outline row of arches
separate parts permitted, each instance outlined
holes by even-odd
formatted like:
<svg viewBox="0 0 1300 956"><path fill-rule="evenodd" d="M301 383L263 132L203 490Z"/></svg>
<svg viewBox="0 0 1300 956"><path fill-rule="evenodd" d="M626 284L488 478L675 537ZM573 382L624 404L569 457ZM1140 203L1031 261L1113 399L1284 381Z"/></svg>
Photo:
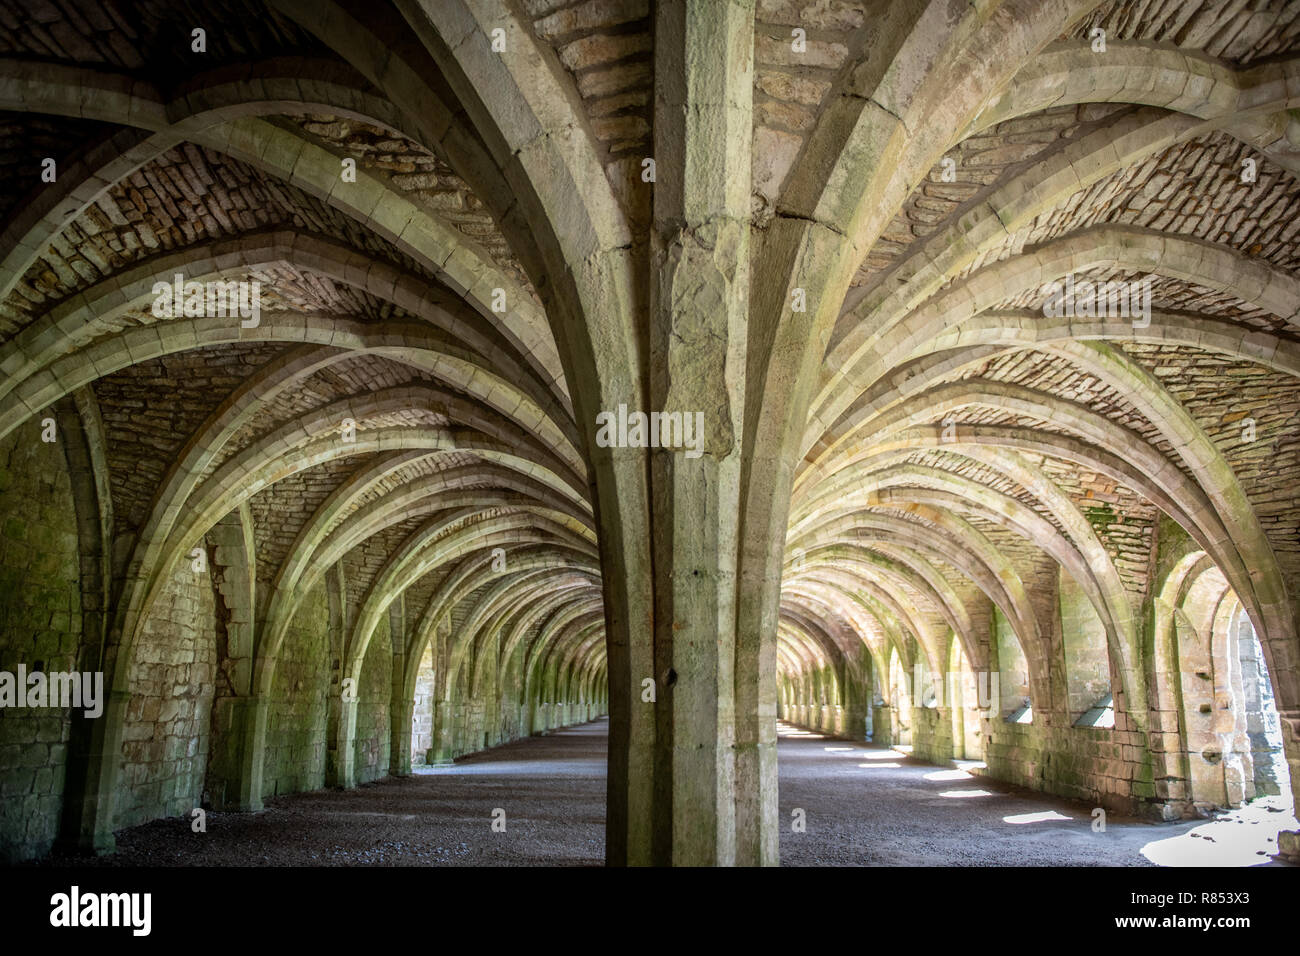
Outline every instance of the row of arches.
<svg viewBox="0 0 1300 956"><path fill-rule="evenodd" d="M855 631L849 621L835 636L795 606L805 604L797 584L789 584L778 666L781 674L780 718L790 723L848 739L865 739L941 763L951 761L1069 796L1100 799L1128 812L1141 811L1131 789L1113 785L1114 764L1153 764L1152 794L1160 797L1158 815L1167 818L1237 806L1263 795L1289 795L1291 782L1273 690L1261 644L1248 615L1218 566L1180 529L1168 522L1158 560L1163 577L1143 611L1152 641L1143 645L1142 673L1147 674L1151 732L1139 753L1124 754L1112 731L1132 725L1129 714L1117 709L1110 679L1115 669L1099 618L1063 572L1055 598L1058 627L1052 638L1053 659L1040 663L1050 680L1034 686L1028 658L1012 623L995 606L987 609L989 669L973 669L959 636L951 627L929 632L925 645L906 624ZM867 591L846 589L839 594L869 607ZM1067 772L1059 775L1046 764L1066 764Z"/></svg>
<svg viewBox="0 0 1300 956"><path fill-rule="evenodd" d="M354 786L534 733L591 719L607 710L600 606L591 559L562 559L544 542L475 535L457 551L455 523L445 542L443 587L419 605L406 587L382 607L366 630L366 643L349 657L347 644L358 639L366 592L347 579L367 572L355 551L295 588L289 616L255 697L237 693L252 664L247 653L256 619L259 550L250 533L257 523L247 504L218 521L164 575L129 653L120 656L103 705L117 759L111 800L98 807L109 833L163 816L189 816L195 808L252 809L271 796L330 786ZM32 671L94 670L98 664L84 624L95 619L95 553L85 508L93 492L94 469L77 470L77 449L85 446L74 408L67 408L55 442L32 442L10 435L0 446L6 493L0 504L0 519L11 537L3 561L13 589L5 608L6 648ZM36 800L6 801L6 855L15 860L45 851L61 836L73 793L56 791L75 781L93 723L80 712L35 710L5 714L6 780L24 772L14 748L37 754L49 769L32 769ZM422 706L429 719L424 744L416 749L411 727ZM30 644L13 643L25 631Z"/></svg>
<svg viewBox="0 0 1300 956"><path fill-rule="evenodd" d="M776 862L776 709L882 734L943 760L977 735L907 685L948 671L999 674L1000 720L978 726L991 773L1163 812L1193 803L1190 732L1177 660L1154 649L1184 628L1228 628L1194 608L1230 592L1259 638L1293 767L1298 684L1294 462L1297 358L1295 55L1281 11L1227 19L1188 3L1155 21L1122 0L983 4L822 4L624 5L457 0L371 4L272 0L249 52L214 43L215 59L143 72L39 44L0 63L0 107L27 133L53 125L85 140L52 181L15 200L0 239L0 437L24 449L56 420L76 503L76 611L40 609L79 622L65 649L112 676L108 720L58 732L83 779L22 783L84 845L110 844L125 729L144 715L132 670L196 550L213 567L213 715L228 741L209 754L224 805L255 808L266 788L264 756L285 725L275 701L307 619L329 670L322 734L328 776L348 785L384 763L379 711L342 695L388 673L389 765L415 746L415 700L425 700L434 759L536 725L536 707L609 702L609 860L613 862ZM253 328L219 317L156 316L146 307L153 283L182 271L191 280L265 281L273 300ZM595 442L599 412L707 409L710 431L699 460ZM1150 316L1048 315L1037 297L1062 278L1151 283ZM1184 536L1223 579L1162 625L1160 587ZM779 42L791 15L810 22L825 66L790 59ZM166 12L134 39L162 44L192 12ZM623 66L583 62L584 48L631 48ZM1101 50L1084 39L1099 16L1111 34ZM785 87L807 102L773 106Z"/></svg>

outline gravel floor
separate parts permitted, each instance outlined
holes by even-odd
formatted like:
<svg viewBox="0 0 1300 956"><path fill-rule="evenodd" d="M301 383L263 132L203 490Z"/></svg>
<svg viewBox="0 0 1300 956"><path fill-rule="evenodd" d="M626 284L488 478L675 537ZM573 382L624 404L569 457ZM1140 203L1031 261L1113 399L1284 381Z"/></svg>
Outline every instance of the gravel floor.
<svg viewBox="0 0 1300 956"><path fill-rule="evenodd" d="M600 865L603 859L604 783L607 722L601 721L505 745L461 759L450 768L424 768L410 777L380 781L347 791L331 790L274 798L257 814L207 813L207 834L191 833L189 819L161 820L117 833L118 854L97 860L52 856L46 864L119 866L432 865ZM828 739L783 725L780 746L781 862L790 865L1041 865L1268 864L1277 829L1297 825L1287 806L1255 805L1217 820L1158 825L1109 818L1105 833L1093 833L1089 807L1036 794L912 760L897 751ZM493 810L505 810L505 832L493 832ZM795 809L804 810L805 832L792 832Z"/></svg>
<svg viewBox="0 0 1300 956"><path fill-rule="evenodd" d="M782 864L791 865L1035 866L1274 865L1277 830L1298 826L1287 802L1276 798L1215 819L1156 824L1109 815L1104 833L1092 831L1092 807L920 762L894 750L830 739L782 725L779 755ZM792 833L794 809L805 810L806 833Z"/></svg>
<svg viewBox="0 0 1300 956"><path fill-rule="evenodd" d="M186 818L156 821L117 833L118 854L96 860L75 860L75 865L222 866L603 865L607 721L597 722L515 742L463 758L447 769L423 768L411 777L386 779L349 790L326 790L269 799L263 812L252 814L207 812L207 834L193 834ZM493 809L505 810L505 832L493 832ZM51 859L49 863L68 865L72 860Z"/></svg>

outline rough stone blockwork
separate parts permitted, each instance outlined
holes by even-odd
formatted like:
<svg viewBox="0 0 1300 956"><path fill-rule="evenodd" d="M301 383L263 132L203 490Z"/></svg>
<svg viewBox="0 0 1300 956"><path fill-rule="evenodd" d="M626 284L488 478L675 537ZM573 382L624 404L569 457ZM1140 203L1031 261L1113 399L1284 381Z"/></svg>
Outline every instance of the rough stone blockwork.
<svg viewBox="0 0 1300 956"><path fill-rule="evenodd" d="M62 445L40 441L40 430L34 423L0 441L0 603L0 670L16 673L18 666L46 671L75 671L80 668L81 608L76 518ZM44 854L58 835L70 726L70 711L50 708L17 709L0 709L0 854L10 861Z"/></svg>
<svg viewBox="0 0 1300 956"><path fill-rule="evenodd" d="M357 783L365 783L385 776L389 773L390 741L389 728L393 657L387 621L383 621L372 636L361 671L361 678L357 686L357 719L355 753Z"/></svg>
<svg viewBox="0 0 1300 956"><path fill-rule="evenodd" d="M265 796L318 789L325 785L326 756L327 696L330 690L328 601L324 588L319 586L311 591L291 623L277 668L268 721L268 741L263 770L263 792Z"/></svg>
<svg viewBox="0 0 1300 956"><path fill-rule="evenodd" d="M762 866L779 862L776 717L838 737L869 739L1014 783L1150 818L1189 817L1300 789L1300 129L1300 12L1294 3L1132 0L977 3L876 0L186 0L0 0L0 669L104 670L105 712L91 721L58 709L0 709L0 854L39 857L55 843L108 854L122 828L204 807L252 813L277 794L360 785L608 713L607 862ZM153 308L179 275L184 307ZM257 317L225 307L257 289Z"/></svg>
<svg viewBox="0 0 1300 956"><path fill-rule="evenodd" d="M194 572L187 561L170 575L166 586L144 627L134 652L130 684L131 696L123 736L123 788L116 816L121 826L130 826L160 817L186 816L205 803L204 789L212 734L211 720L217 669L215 638L215 600L209 574Z"/></svg>

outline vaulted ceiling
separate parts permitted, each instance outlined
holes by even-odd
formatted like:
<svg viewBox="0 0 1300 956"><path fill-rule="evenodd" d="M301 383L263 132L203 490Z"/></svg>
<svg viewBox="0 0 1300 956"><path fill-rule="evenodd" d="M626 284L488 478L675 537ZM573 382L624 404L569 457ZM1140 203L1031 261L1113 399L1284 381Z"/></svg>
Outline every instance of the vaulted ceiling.
<svg viewBox="0 0 1300 956"><path fill-rule="evenodd" d="M587 453L593 426L576 420L564 361L574 334L549 307L562 276L520 209L537 198L514 194L473 118L479 113L438 70L437 37L417 3L0 1L0 429L34 428L48 408L70 397L100 428L116 579L129 581L124 604L142 614L166 571L227 513L245 506L253 524L269 658L301 592L340 562L357 607L403 598L416 614L505 615L540 643L579 647L593 668L603 660L600 575ZM1035 657L1034 583L1065 568L1125 642L1151 581L1148 554L1160 512L1180 523L1214 559L1248 608L1263 616L1300 572L1300 118L1300 2L1125 1L979 4L990 17L1031 18L1056 39L1026 53L1008 83L953 77L984 108L952 138L936 142L922 116L893 117L939 161L875 198L880 237L862 250L822 362L795 476L780 629L783 665L796 668L862 637L879 649L909 633L940 667L942 632L964 636L987 601L1001 609ZM799 173L841 145L841 111L870 77L904 90L935 51L881 42L905 5L881 0L758 0L754 44L752 226L757 234L805 203ZM523 39L562 85L581 122L567 128L596 154L637 244L646 242L651 203L642 164L653 152L653 17L646 0L516 0L509 40ZM175 275L260 282L263 313L253 329L224 318L156 318L150 289ZM1067 274L1095 280L1151 278L1151 320L1043 316L1041 288ZM500 587L486 555L505 547L510 587ZM206 51L193 52L193 29L205 30ZM580 228L547 209L555 229Z"/></svg>

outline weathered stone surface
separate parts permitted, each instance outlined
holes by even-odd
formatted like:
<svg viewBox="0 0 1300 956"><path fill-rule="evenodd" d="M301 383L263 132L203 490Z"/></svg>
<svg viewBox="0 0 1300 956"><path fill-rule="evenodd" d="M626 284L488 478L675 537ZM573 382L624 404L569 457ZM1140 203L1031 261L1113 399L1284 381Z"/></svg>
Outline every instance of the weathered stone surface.
<svg viewBox="0 0 1300 956"><path fill-rule="evenodd" d="M34 421L31 428L18 430L0 442L0 594L0 668L14 675L19 664L48 671L80 671L82 628L76 519L68 472L60 445L41 442L39 426ZM7 709L0 719L0 853L9 863L46 853L57 836L71 719L68 709L39 708L24 710Z"/></svg>
<svg viewBox="0 0 1300 956"><path fill-rule="evenodd" d="M648 0L587 0L575 6L559 11L534 22L533 26L540 38L550 40L569 34L598 27L606 27L645 17L648 12Z"/></svg>
<svg viewBox="0 0 1300 956"><path fill-rule="evenodd" d="M130 826L160 817L188 817L191 811L208 803L205 790L212 733L211 718L217 671L215 599L210 575L193 572L188 562L174 571L154 611L143 628L136 651L122 752L122 773L125 787L118 809L119 826Z"/></svg>
<svg viewBox="0 0 1300 956"><path fill-rule="evenodd" d="M58 836L103 852L116 828L211 806L253 811L267 795L362 783L609 712L609 863L776 863L775 718L840 736L910 746L922 760L982 759L991 777L1163 821L1295 787L1300 771L1300 495L1300 158L1294 126L1296 16L1278 6L1230 12L1203 0L1114 1L1068 15L1059 5L883 4L830 0L537 0L379 4L143 3L130 23L111 4L0 1L0 241L0 667L104 661L119 692L98 724L55 710L0 719L0 848L12 860L43 854ZM177 275L259 284L261 317L153 314L154 283ZM597 416L619 408L703 417L693 448L601 438ZM1055 281L1149 290L1150 315L1043 308ZM984 707L936 696L932 679L950 674L999 680ZM175 41L201 13L212 45L202 62ZM59 440L40 441L52 413Z"/></svg>
<svg viewBox="0 0 1300 956"><path fill-rule="evenodd" d="M648 51L651 45L649 37L643 34L614 36L596 35L576 40L560 48L560 60L569 70L576 71L598 66Z"/></svg>

